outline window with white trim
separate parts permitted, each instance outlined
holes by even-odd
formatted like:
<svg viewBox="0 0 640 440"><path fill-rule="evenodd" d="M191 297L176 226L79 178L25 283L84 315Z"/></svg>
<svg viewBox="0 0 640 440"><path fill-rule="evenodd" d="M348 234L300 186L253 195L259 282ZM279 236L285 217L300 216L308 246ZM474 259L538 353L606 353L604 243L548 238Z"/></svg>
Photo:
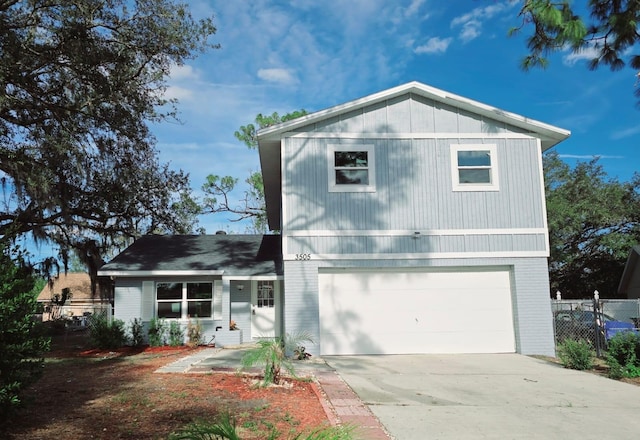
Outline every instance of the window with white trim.
<svg viewBox="0 0 640 440"><path fill-rule="evenodd" d="M496 145L490 144L469 145L462 144L460 145L451 145L451 151L452 183L454 191L495 191L499 190L497 151Z"/></svg>
<svg viewBox="0 0 640 440"><path fill-rule="evenodd" d="M329 192L375 192L375 165L373 145L359 145L329 145L328 150Z"/></svg>
<svg viewBox="0 0 640 440"><path fill-rule="evenodd" d="M213 299L213 282L157 282L156 287L157 317L165 319L210 318L212 317Z"/></svg>

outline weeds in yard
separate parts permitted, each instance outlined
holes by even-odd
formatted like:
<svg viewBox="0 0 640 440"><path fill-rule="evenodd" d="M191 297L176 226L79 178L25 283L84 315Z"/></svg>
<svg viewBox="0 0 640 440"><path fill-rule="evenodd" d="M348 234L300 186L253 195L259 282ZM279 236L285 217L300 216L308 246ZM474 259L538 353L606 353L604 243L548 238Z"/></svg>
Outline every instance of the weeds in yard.
<svg viewBox="0 0 640 440"><path fill-rule="evenodd" d="M240 440L235 421L230 414L222 414L219 418L212 422L196 422L188 425L178 433L174 433L169 436L169 440ZM302 432L293 435L292 440L353 440L354 426L339 426L320 428L312 431ZM280 434L274 426L266 424L269 429L264 438L268 440L275 440ZM255 423L242 427L249 428L258 425Z"/></svg>

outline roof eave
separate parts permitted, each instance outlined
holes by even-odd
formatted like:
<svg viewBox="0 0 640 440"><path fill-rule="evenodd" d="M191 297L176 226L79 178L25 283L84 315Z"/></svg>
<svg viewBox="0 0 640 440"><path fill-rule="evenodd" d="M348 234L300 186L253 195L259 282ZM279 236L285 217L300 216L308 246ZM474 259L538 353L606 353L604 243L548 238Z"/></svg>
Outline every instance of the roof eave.
<svg viewBox="0 0 640 440"><path fill-rule="evenodd" d="M112 270L106 269L108 270L99 270L97 274L98 276L109 277L145 277L168 276L216 276L224 274L224 270L123 270L125 269Z"/></svg>
<svg viewBox="0 0 640 440"><path fill-rule="evenodd" d="M618 288L618 293L621 294L627 292L629 284L632 278L633 273L638 267L638 261L640 257L640 244L632 248L624 268L623 272Z"/></svg>

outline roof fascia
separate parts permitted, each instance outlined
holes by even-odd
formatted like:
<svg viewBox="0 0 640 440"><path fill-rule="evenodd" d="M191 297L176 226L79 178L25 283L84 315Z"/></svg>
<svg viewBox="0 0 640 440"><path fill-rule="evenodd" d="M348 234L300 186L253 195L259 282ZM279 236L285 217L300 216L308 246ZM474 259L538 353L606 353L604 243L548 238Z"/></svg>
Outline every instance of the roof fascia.
<svg viewBox="0 0 640 440"><path fill-rule="evenodd" d="M186 270L182 271L178 270L131 270L133 271L125 270L99 270L97 274L98 276L119 277L145 277L168 276L203 276L222 275L225 270Z"/></svg>
<svg viewBox="0 0 640 440"><path fill-rule="evenodd" d="M640 270L638 261L640 254L640 245L638 246L634 246L631 250L624 269L618 288L618 293L620 294L627 291L630 281L635 270Z"/></svg>

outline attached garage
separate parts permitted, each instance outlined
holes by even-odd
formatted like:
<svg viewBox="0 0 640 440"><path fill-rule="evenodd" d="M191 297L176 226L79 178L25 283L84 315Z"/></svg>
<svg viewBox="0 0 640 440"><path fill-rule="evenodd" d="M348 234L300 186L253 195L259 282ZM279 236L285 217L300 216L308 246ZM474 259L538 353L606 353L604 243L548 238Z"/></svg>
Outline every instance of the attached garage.
<svg viewBox="0 0 640 440"><path fill-rule="evenodd" d="M505 267L490 268L427 269L419 270L395 269L365 270L343 269L320 269L319 282L320 349L322 355L440 353L490 353L515 352L515 342L510 269Z"/></svg>

